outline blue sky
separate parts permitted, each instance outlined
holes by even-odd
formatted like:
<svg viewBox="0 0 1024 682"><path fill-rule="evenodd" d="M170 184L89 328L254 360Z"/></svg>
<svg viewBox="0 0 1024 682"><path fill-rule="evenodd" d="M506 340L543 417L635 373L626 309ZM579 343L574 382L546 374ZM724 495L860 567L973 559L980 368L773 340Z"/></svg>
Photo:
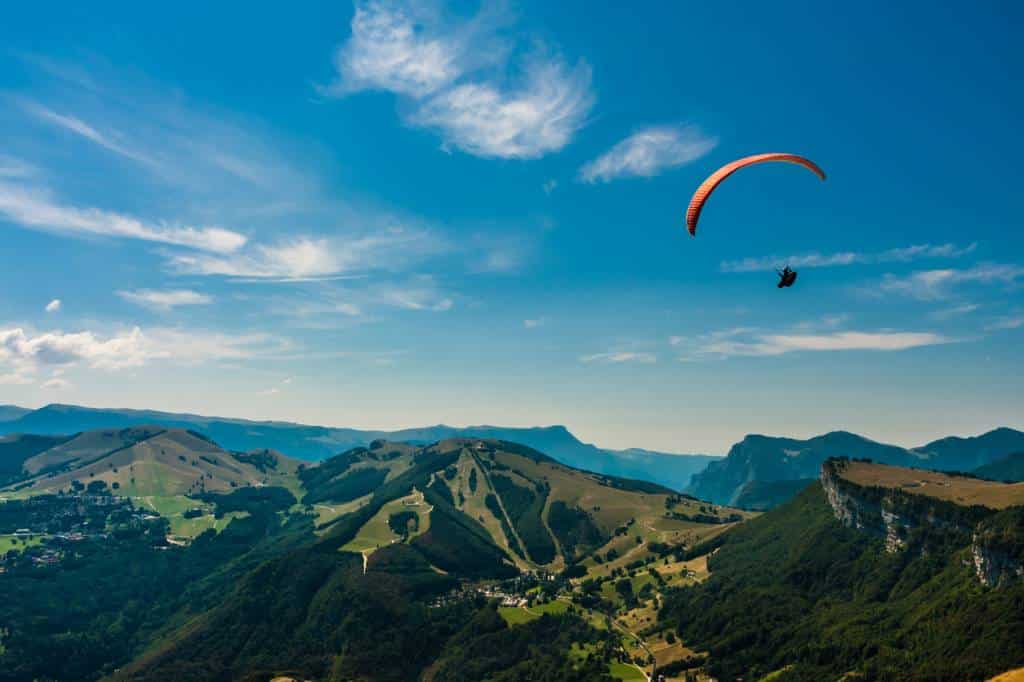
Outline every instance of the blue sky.
<svg viewBox="0 0 1024 682"><path fill-rule="evenodd" d="M432 423L565 424L589 442L687 452L722 452L748 431L805 436L841 427L909 446L949 433L975 433L998 425L1023 426L1024 246L1020 181L1023 52L1011 29L1024 19L1017 4L990 2L937 11L931 3L858 3L843 8L790 1L761 7L657 3L629 12L601 3L436 3L424 2L267 4L179 3L172 11L145 2L8 8L0 32L0 286L0 401L32 406L55 402L151 408L362 427L402 427ZM734 176L709 200L697 239L687 236L682 219L691 192L717 165L763 150L805 153L829 173L825 184L795 165L764 165ZM779 292L772 269L788 261L801 272L797 287Z"/></svg>

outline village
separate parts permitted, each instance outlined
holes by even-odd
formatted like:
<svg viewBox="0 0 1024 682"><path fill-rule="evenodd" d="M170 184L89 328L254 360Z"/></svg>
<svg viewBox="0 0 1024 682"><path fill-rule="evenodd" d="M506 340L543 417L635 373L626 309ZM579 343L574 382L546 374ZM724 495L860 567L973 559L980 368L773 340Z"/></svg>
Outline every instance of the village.
<svg viewBox="0 0 1024 682"><path fill-rule="evenodd" d="M150 524L161 522L161 517L153 512L136 508L130 498L100 493L83 488L51 495L40 495L25 499L0 498L0 573L16 567L55 568L77 544L87 541L102 542L117 534L136 532Z"/></svg>

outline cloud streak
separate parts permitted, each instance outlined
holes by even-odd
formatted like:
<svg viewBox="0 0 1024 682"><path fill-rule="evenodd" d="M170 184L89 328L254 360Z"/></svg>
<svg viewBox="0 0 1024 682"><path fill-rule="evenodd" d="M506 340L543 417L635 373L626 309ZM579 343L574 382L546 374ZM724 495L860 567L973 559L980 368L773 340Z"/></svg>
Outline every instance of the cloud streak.
<svg viewBox="0 0 1024 682"><path fill-rule="evenodd" d="M190 290L179 289L175 290L153 290L143 289L132 291L118 291L117 295L123 299L141 306L166 311L179 306L207 305L212 303L214 299L210 296Z"/></svg>
<svg viewBox="0 0 1024 682"><path fill-rule="evenodd" d="M169 265L173 271L183 274L223 276L240 279L287 282L294 281L310 281L350 276L371 270L394 268L443 248L443 244L426 231L414 228L393 227L349 238L331 238L295 237L270 245L258 244L240 253L225 255L181 253L169 255Z"/></svg>
<svg viewBox="0 0 1024 682"><path fill-rule="evenodd" d="M248 241L245 236L237 232L217 227L200 227L150 223L120 213L93 208L85 208L63 205L51 198L45 190L8 182L0 181L0 214L12 222L28 229L78 235L87 235L140 240L218 253L230 253L242 247Z"/></svg>
<svg viewBox="0 0 1024 682"><path fill-rule="evenodd" d="M1024 267L1010 264L982 263L970 268L960 269L938 269L918 271L904 277L888 274L878 286L879 292L902 295L925 301L941 300L953 295L957 287L970 284L1016 286L1024 276Z"/></svg>
<svg viewBox="0 0 1024 682"><path fill-rule="evenodd" d="M691 339L684 337L673 337L670 341L672 345L687 348L682 360L692 360L710 357L726 358L733 357L769 357L801 352L828 352L851 351L891 352L956 342L955 340L940 334L929 332L881 330L874 331L841 330L824 333L766 333L750 328L735 328L716 332Z"/></svg>
<svg viewBox="0 0 1024 682"><path fill-rule="evenodd" d="M580 361L586 364L619 364L628 363L651 364L657 362L657 357L654 353L644 352L619 351L617 352L610 352L587 355L581 357Z"/></svg>
<svg viewBox="0 0 1024 682"><path fill-rule="evenodd" d="M588 183L607 182L626 177L651 177L693 161L710 152L717 145L717 139L707 135L695 126L666 126L647 127L620 141L604 154L582 166L579 172L580 179Z"/></svg>
<svg viewBox="0 0 1024 682"><path fill-rule="evenodd" d="M141 153L118 142L77 117L70 115L58 113L40 104L25 100L22 105L27 112L39 120L51 124L80 136L108 150L120 155L145 164L154 165L153 161Z"/></svg>
<svg viewBox="0 0 1024 682"><path fill-rule="evenodd" d="M976 248L975 242L962 248L950 243L938 245L925 244L893 249L875 253L841 252L829 254L813 253L785 256L771 256L722 262L719 269L724 272L747 272L770 271L785 263L793 267L814 268L875 264L910 262L918 259L935 258L958 258L972 253Z"/></svg>

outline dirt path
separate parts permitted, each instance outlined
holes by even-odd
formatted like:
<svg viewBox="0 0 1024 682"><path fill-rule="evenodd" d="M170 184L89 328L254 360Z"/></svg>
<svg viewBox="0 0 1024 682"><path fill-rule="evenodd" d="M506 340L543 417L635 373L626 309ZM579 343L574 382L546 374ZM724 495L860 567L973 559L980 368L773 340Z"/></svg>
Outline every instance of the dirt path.
<svg viewBox="0 0 1024 682"><path fill-rule="evenodd" d="M621 624L619 623L617 619L612 619L612 625L639 643L640 646L651 659L654 659L654 655L648 647L644 639ZM651 677L644 669L644 668L632 662L633 667L637 668L644 676L647 681L650 682Z"/></svg>

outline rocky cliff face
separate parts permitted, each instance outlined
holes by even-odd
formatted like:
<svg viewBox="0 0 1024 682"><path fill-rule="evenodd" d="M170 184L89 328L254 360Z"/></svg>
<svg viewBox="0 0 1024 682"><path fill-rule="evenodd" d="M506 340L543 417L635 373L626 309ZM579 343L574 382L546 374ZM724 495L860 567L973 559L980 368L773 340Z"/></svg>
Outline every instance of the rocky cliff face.
<svg viewBox="0 0 1024 682"><path fill-rule="evenodd" d="M980 523L972 536L971 555L976 575L983 584L992 587L1024 579L1024 509L1018 507L1007 510Z"/></svg>
<svg viewBox="0 0 1024 682"><path fill-rule="evenodd" d="M976 507L964 507L948 502L891 488L864 487L843 478L844 460L828 460L822 465L820 481L835 516L843 525L883 539L886 551L892 553L904 550L921 551L959 551L970 545L970 562L978 579L985 586L996 587L1017 580L1024 580L1024 508L1018 507L1000 511Z"/></svg>
<svg viewBox="0 0 1024 682"><path fill-rule="evenodd" d="M901 513L892 495L870 494L864 489L843 479L840 474L842 463L830 460L823 465L821 471L821 483L825 491L826 497L838 520L844 525L878 537L884 538L886 550L891 553L906 547L906 538L910 531L918 527L919 521Z"/></svg>

